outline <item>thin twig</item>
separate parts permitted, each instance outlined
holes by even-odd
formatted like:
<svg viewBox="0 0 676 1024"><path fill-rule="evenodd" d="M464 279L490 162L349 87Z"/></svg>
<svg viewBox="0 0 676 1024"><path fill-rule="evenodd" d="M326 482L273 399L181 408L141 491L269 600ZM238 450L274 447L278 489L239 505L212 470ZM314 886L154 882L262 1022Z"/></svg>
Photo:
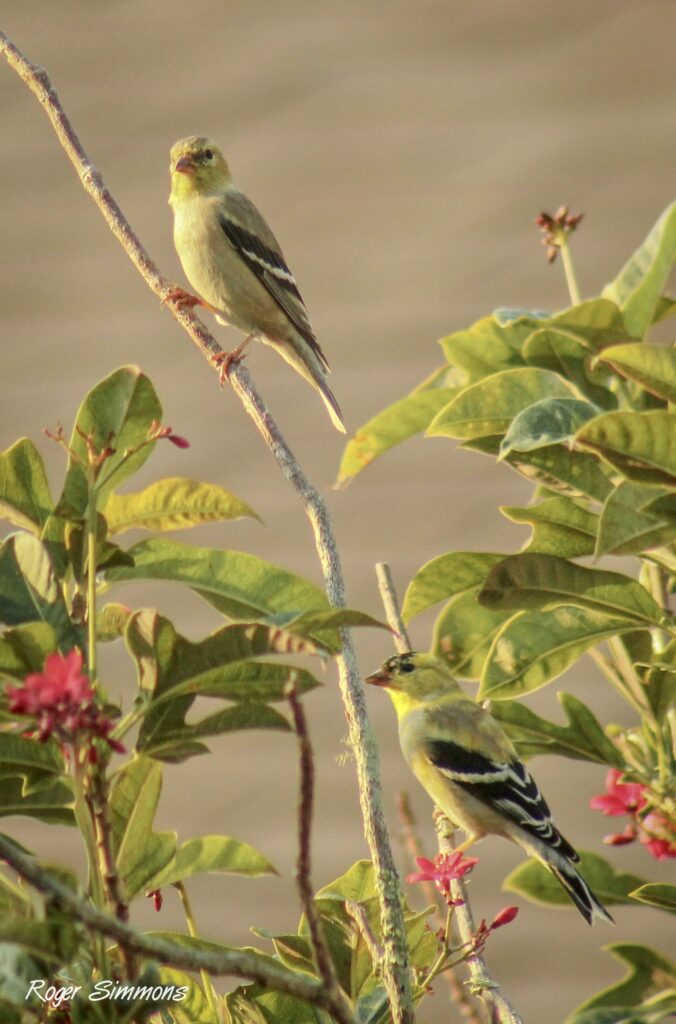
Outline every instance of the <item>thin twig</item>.
<svg viewBox="0 0 676 1024"><path fill-rule="evenodd" d="M485 1001L491 1009L494 1024L522 1024L521 1018L502 995L497 984L491 977L482 956L473 952L466 961L470 977L470 990ZM410 650L409 644L388 565L384 563L378 563L376 569L381 597L389 626L400 638L394 642L400 654ZM457 902L454 915L461 943L469 949L473 942L475 927L465 885L462 879L453 879L451 883L451 897ZM440 854L450 854L454 852L450 837L454 828L438 808L435 812L435 823L437 828Z"/></svg>
<svg viewBox="0 0 676 1024"><path fill-rule="evenodd" d="M415 828L415 822L407 792L399 791L397 798L397 808L402 827L404 841L413 867L417 858L423 856L422 847ZM451 989L451 996L461 1015L470 1024L482 1024L455 967L447 967L441 975ZM446 923L445 904L442 908L439 902L440 894L431 881L424 881L420 884L427 899L435 907L438 926L443 929Z"/></svg>
<svg viewBox="0 0 676 1024"><path fill-rule="evenodd" d="M391 1005L393 1024L412 1024L414 1017L411 993L410 970L399 884L383 811L377 743L367 715L365 696L350 632L342 629L342 652L337 658L341 692L349 728L349 741L355 756L365 833L375 867L385 949L383 974ZM163 300L171 290L172 283L163 276L144 248L83 148L44 69L31 63L1 31L0 48L11 66L28 86L44 108L63 147L77 171L84 187L99 208L112 231L150 288ZM284 475L298 494L313 528L329 601L333 607L345 607L345 591L341 564L327 507L300 467L256 391L246 368L238 363L229 372L230 383L270 449ZM170 311L215 370L221 372L223 350L192 311L171 303Z"/></svg>
<svg viewBox="0 0 676 1024"><path fill-rule="evenodd" d="M311 879L311 837L314 801L314 759L304 710L297 691L297 672L292 672L284 693L290 706L300 753L300 795L298 813L298 852L296 878L299 892L310 934L310 939L317 967L333 1006L332 1012L338 1024L354 1024L355 1019L348 1001L339 983L330 951L327 944L321 920L314 901L314 892Z"/></svg>
<svg viewBox="0 0 676 1024"><path fill-rule="evenodd" d="M357 901L348 899L345 903L345 909L347 913L353 920L358 930L362 937L371 957L372 963L375 969L378 970L382 964L384 956L384 950L372 930L365 908Z"/></svg>
<svg viewBox="0 0 676 1024"><path fill-rule="evenodd" d="M110 937L129 952L187 971L207 971L212 975L231 975L255 981L266 988L281 991L331 1012L331 1008L323 982L313 979L302 973L289 970L269 957L264 958L245 950L237 950L215 953L202 949L194 950L157 937L140 933L130 926L94 908L88 901L81 898L5 836L0 833L0 857L37 890L53 900L57 905L97 933Z"/></svg>

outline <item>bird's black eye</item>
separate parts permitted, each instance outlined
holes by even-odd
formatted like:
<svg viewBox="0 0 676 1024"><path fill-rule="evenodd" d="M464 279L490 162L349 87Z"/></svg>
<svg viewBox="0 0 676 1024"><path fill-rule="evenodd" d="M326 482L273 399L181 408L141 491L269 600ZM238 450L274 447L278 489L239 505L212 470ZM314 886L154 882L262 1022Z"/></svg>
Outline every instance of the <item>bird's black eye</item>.
<svg viewBox="0 0 676 1024"><path fill-rule="evenodd" d="M405 661L400 664L400 671L403 673L410 673L414 671L415 667L411 661Z"/></svg>
<svg viewBox="0 0 676 1024"><path fill-rule="evenodd" d="M203 151L203 157L205 161L212 161L214 158L214 153L212 149L207 149Z"/></svg>

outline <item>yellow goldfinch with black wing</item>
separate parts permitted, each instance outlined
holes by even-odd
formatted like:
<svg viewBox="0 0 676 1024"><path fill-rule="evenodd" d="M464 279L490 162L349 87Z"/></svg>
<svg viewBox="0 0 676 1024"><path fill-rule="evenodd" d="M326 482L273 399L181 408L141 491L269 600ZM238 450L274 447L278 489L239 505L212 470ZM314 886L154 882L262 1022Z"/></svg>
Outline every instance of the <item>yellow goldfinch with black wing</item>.
<svg viewBox="0 0 676 1024"><path fill-rule="evenodd" d="M589 925L595 918L613 921L574 866L580 857L553 823L547 804L502 727L489 713L464 694L443 662L431 654L411 652L390 658L365 681L387 689L397 713L401 747L407 762L432 799L453 824L467 832L467 839L455 849L464 850L486 834L497 834L515 842L552 872Z"/></svg>
<svg viewBox="0 0 676 1024"><path fill-rule="evenodd" d="M328 363L316 339L302 298L273 233L253 203L234 186L229 168L219 148L208 138L192 136L178 141L172 148L170 156L171 192L169 202L174 212L174 242L186 276L219 322L231 325L246 333L246 339L228 358L228 362L236 361L251 338L258 338L276 349L289 364L321 394L335 428L345 433L341 411L327 383ZM192 297L175 293L172 297L185 301Z"/></svg>

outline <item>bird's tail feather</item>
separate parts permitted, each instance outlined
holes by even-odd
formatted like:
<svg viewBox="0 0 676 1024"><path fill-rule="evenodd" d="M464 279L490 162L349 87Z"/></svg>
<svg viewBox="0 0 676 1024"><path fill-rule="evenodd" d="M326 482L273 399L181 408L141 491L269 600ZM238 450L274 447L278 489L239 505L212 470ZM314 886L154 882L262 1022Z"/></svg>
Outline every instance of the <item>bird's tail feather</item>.
<svg viewBox="0 0 676 1024"><path fill-rule="evenodd" d="M346 433L346 429L341 410L335 397L325 381L318 383L318 389L321 396L328 411L330 417L335 428L342 433Z"/></svg>
<svg viewBox="0 0 676 1024"><path fill-rule="evenodd" d="M603 920L615 924L614 920L597 898L577 870L567 862L556 864L549 861L546 865L563 887L574 904L589 925L593 924L595 919Z"/></svg>

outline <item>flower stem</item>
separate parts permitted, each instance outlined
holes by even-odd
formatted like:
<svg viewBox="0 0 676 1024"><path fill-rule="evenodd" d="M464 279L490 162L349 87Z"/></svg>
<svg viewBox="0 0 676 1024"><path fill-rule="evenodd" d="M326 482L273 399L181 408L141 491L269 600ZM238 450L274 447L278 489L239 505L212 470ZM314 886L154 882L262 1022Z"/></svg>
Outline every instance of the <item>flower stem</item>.
<svg viewBox="0 0 676 1024"><path fill-rule="evenodd" d="M193 911L188 896L186 888L182 882L177 882L173 885L178 891L183 908L190 935L194 938L198 938L198 931ZM200 970L200 975L205 995L214 1024L217 1024L220 1018L218 1013L217 1004L217 998L210 975L204 970Z"/></svg>
<svg viewBox="0 0 676 1024"><path fill-rule="evenodd" d="M103 883L100 868L95 825L87 798L86 761L86 751L74 744L73 751L73 764L75 799L74 804L74 812L78 827L83 837L88 863L88 882L93 905L100 911L106 910ZM109 963L104 938L99 932L93 935L94 956L95 962L103 978L110 977Z"/></svg>
<svg viewBox="0 0 676 1024"><path fill-rule="evenodd" d="M572 259L569 244L565 236L560 239L560 249L563 266L570 297L572 305L578 305L581 301L581 297Z"/></svg>
<svg viewBox="0 0 676 1024"><path fill-rule="evenodd" d="M87 532L87 612L88 634L88 670L92 686L97 688L97 653L96 630L97 621L96 606L96 552L97 530L97 497L94 468L90 466L88 474L88 499L86 528Z"/></svg>

